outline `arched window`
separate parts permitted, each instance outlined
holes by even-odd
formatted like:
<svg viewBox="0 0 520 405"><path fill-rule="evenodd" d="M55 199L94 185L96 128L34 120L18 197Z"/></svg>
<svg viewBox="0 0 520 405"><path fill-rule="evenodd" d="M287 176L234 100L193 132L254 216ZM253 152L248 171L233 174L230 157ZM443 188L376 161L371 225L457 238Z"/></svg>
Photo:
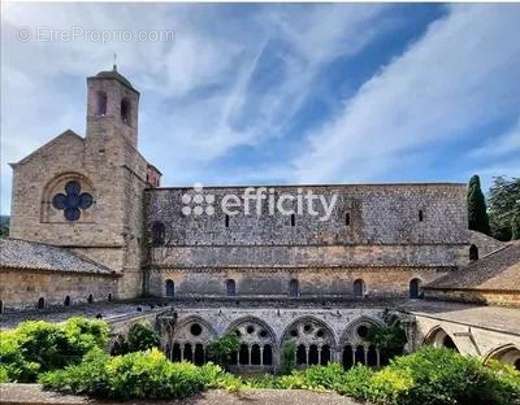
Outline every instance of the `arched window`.
<svg viewBox="0 0 520 405"><path fill-rule="evenodd" d="M110 292L108 295L108 302L111 302L112 300L112 295Z"/></svg>
<svg viewBox="0 0 520 405"><path fill-rule="evenodd" d="M2 300L0 300L0 314L4 313L4 304Z"/></svg>
<svg viewBox="0 0 520 405"><path fill-rule="evenodd" d="M96 115L99 116L105 116L107 111L107 96L106 92L102 91L98 91L96 94Z"/></svg>
<svg viewBox="0 0 520 405"><path fill-rule="evenodd" d="M424 220L424 214L423 210L419 210L418 215L419 222L423 222Z"/></svg>
<svg viewBox="0 0 520 405"><path fill-rule="evenodd" d="M290 297L298 297L299 295L299 283L297 279L291 279L289 283L289 293Z"/></svg>
<svg viewBox="0 0 520 405"><path fill-rule="evenodd" d="M471 245L469 251L469 257L470 261L474 261L479 259L479 254L477 246L473 245Z"/></svg>
<svg viewBox="0 0 520 405"><path fill-rule="evenodd" d="M64 306L70 306L70 300L71 302L70 296L66 296L64 302Z"/></svg>
<svg viewBox="0 0 520 405"><path fill-rule="evenodd" d="M90 293L87 299L87 301L89 304L93 303L93 295L91 294Z"/></svg>
<svg viewBox="0 0 520 405"><path fill-rule="evenodd" d="M366 288L364 281L361 279L357 279L356 281L355 279L353 286L353 290L354 296L358 298L362 298L365 294Z"/></svg>
<svg viewBox="0 0 520 405"><path fill-rule="evenodd" d="M349 226L351 221L350 217L350 213L348 211L345 215L345 225L348 226Z"/></svg>
<svg viewBox="0 0 520 405"><path fill-rule="evenodd" d="M415 278L410 281L409 286L409 296L410 298L415 299L420 298L421 294L420 289L421 282L419 279Z"/></svg>
<svg viewBox="0 0 520 405"><path fill-rule="evenodd" d="M161 246L164 244L165 240L165 226L162 222L158 221L154 221L156 222L153 222L151 230L152 234L152 245L155 246Z"/></svg>
<svg viewBox="0 0 520 405"><path fill-rule="evenodd" d="M296 223L296 221L295 214L291 214L291 226L294 227Z"/></svg>
<svg viewBox="0 0 520 405"><path fill-rule="evenodd" d="M45 307L45 299L42 297L40 297L37 304L37 308L40 309L44 309Z"/></svg>
<svg viewBox="0 0 520 405"><path fill-rule="evenodd" d="M165 284L166 292L166 296L169 297L174 297L175 293L175 287L174 283L171 279L167 279Z"/></svg>
<svg viewBox="0 0 520 405"><path fill-rule="evenodd" d="M121 118L124 123L130 124L131 114L131 105L129 100L125 98L121 101Z"/></svg>
<svg viewBox="0 0 520 405"><path fill-rule="evenodd" d="M227 296L235 296L236 294L236 284L234 280L233 279L229 279L227 280L226 281L226 292Z"/></svg>
<svg viewBox="0 0 520 405"><path fill-rule="evenodd" d="M271 345L267 344L265 344L263 350L263 365L269 366L267 365L272 365L272 349Z"/></svg>

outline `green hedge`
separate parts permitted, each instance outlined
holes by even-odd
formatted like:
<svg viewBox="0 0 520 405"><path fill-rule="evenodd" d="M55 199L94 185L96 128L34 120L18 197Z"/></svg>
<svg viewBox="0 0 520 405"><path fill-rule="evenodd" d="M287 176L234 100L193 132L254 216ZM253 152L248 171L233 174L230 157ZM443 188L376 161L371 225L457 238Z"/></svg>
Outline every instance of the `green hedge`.
<svg viewBox="0 0 520 405"><path fill-rule="evenodd" d="M95 348L104 348L107 342L109 328L105 322L97 320L89 320L79 317L74 317L63 323L57 324L41 321L28 321L21 324L15 329L0 332L0 379L15 382L34 382L40 372L59 369L71 364L78 363L86 353Z"/></svg>
<svg viewBox="0 0 520 405"><path fill-rule="evenodd" d="M235 377L225 374L219 366L208 364L202 367L198 367L190 363L174 363L168 360L162 352L155 348L144 352L138 352L112 357L101 351L93 351L87 355L81 364L69 366L63 370L52 371L41 375L39 381L45 388L66 393L83 394L95 397L120 400L141 399L179 399L188 397L207 388L219 388L230 385Z"/></svg>

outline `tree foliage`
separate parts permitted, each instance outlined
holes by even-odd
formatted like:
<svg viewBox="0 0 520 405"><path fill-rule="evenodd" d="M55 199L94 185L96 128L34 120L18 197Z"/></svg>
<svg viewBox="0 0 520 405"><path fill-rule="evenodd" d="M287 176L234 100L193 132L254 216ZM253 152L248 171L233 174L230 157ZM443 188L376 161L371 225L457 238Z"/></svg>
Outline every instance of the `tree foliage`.
<svg viewBox="0 0 520 405"><path fill-rule="evenodd" d="M489 235L490 231L489 218L487 212L485 198L481 190L479 175L475 175L471 177L468 187L467 199L468 221L469 229L477 231Z"/></svg>
<svg viewBox="0 0 520 405"><path fill-rule="evenodd" d="M208 345L207 350L207 354L209 359L215 363L227 369L232 360L232 356L238 351L239 347L239 342L238 337L233 334L229 334L221 337L213 341Z"/></svg>
<svg viewBox="0 0 520 405"><path fill-rule="evenodd" d="M496 239L506 241L520 237L519 233L520 209L520 178L509 178L502 176L494 178L493 184L490 188L489 195L489 209L492 234ZM513 230L515 234L513 238Z"/></svg>
<svg viewBox="0 0 520 405"><path fill-rule="evenodd" d="M283 346L281 351L280 366L280 370L281 374L288 374L295 368L296 346L293 341L287 341Z"/></svg>

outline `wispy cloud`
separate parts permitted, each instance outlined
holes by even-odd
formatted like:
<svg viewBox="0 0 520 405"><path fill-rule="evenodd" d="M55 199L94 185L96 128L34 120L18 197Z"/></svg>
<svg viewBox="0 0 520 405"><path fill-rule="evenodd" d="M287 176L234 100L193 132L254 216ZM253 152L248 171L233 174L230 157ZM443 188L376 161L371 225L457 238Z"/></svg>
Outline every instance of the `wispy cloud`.
<svg viewBox="0 0 520 405"><path fill-rule="evenodd" d="M389 170L399 170L399 159L415 148L428 148L432 142L440 143L464 136L476 136L470 132L491 121L519 111L520 101L520 43L518 39L518 23L520 16L520 8L513 6L464 6L452 7L448 16L432 24L427 33L377 75L364 84L353 98L346 100L343 111L319 131L309 135L306 153L294 162L297 181L326 181L331 178L349 181L376 177Z"/></svg>

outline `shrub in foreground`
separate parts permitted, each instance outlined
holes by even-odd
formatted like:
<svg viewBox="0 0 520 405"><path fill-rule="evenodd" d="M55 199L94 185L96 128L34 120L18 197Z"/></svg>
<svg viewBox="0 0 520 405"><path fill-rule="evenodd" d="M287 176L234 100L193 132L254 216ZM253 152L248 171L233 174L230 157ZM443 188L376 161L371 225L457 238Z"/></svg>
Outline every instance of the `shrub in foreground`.
<svg viewBox="0 0 520 405"><path fill-rule="evenodd" d="M38 373L62 368L70 364L78 363L86 353L95 348L103 348L106 344L108 337L108 325L103 321L74 317L63 323L58 324L41 321L28 321L21 324L15 329L0 332L0 366L9 381L18 382L32 382L36 380Z"/></svg>
<svg viewBox="0 0 520 405"><path fill-rule="evenodd" d="M139 399L178 399L187 397L199 392L207 386L210 379L218 379L220 368L212 370L211 366L197 367L190 363L171 363L162 352L155 348L148 351L131 353L121 356L111 357L98 351L90 353L81 364L69 366L63 370L59 370L42 374L39 381L45 388L67 393L84 394L96 397L120 400Z"/></svg>

